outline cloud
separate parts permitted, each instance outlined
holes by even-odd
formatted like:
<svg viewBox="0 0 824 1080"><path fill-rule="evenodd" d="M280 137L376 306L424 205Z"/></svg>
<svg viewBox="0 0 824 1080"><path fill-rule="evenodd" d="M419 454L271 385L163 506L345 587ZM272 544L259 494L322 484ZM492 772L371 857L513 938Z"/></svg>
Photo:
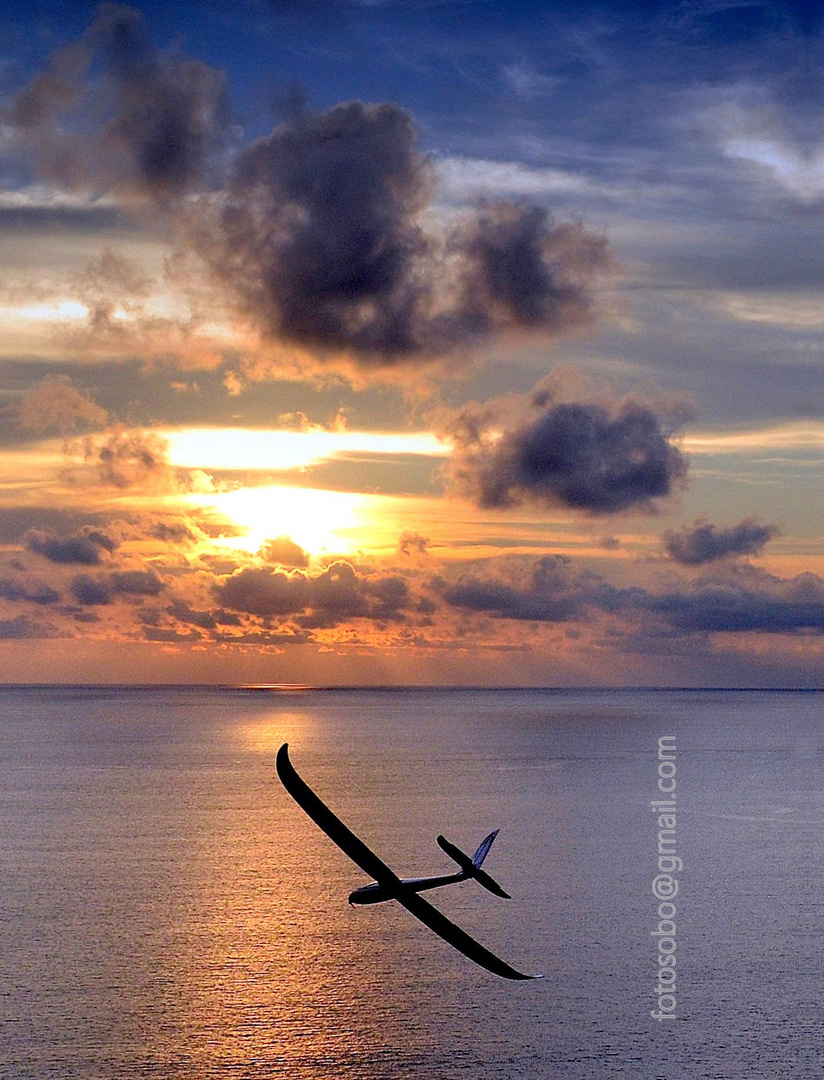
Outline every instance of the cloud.
<svg viewBox="0 0 824 1080"><path fill-rule="evenodd" d="M63 437L80 428L93 428L105 426L108 418L106 411L94 402L88 394L76 388L67 376L52 375L45 378L26 391L17 405L17 418L21 427L38 435L56 431Z"/></svg>
<svg viewBox="0 0 824 1080"><path fill-rule="evenodd" d="M414 532L404 532L399 539L399 553L404 556L410 559L420 559L426 556L429 543L429 538Z"/></svg>
<svg viewBox="0 0 824 1080"><path fill-rule="evenodd" d="M166 470L166 444L159 435L118 428L108 434L103 443L86 442L86 461L93 461L96 465L100 478L104 483L123 488L138 484L148 476Z"/></svg>
<svg viewBox="0 0 824 1080"><path fill-rule="evenodd" d="M411 271L416 258L426 254L426 241L415 218L427 201L428 173L426 161L414 148L415 137L409 114L393 105L365 105L354 101L316 115L306 114L250 145L238 155L217 223L217 245L201 236L201 248L217 272L234 288L259 325L272 335L292 342L389 358L412 354L419 350L417 315L424 291Z"/></svg>
<svg viewBox="0 0 824 1080"><path fill-rule="evenodd" d="M615 197L624 194L620 189L603 181L595 181L580 173L545 167L536 167L517 161L502 161L451 155L435 158L433 162L438 180L438 197L461 202L482 197L493 198L501 195L537 198L556 196L599 197Z"/></svg>
<svg viewBox="0 0 824 1080"><path fill-rule="evenodd" d="M213 491L212 479L200 469L176 469L168 463L168 442L162 436L152 431L114 425L99 437L87 436L68 448L70 453L82 455L84 464L91 467L97 483L122 489L138 486L148 487L158 491ZM86 480L81 471L71 468L66 471L66 479L77 484Z"/></svg>
<svg viewBox="0 0 824 1080"><path fill-rule="evenodd" d="M594 278L612 264L605 240L577 224L555 223L543 208L505 200L463 212L460 220L446 220L431 207L438 176L432 159L418 150L412 116L395 104L350 101L316 113L295 101L286 121L269 134L235 151L222 72L154 47L140 12L122 5L103 4L92 26L74 42L54 52L45 69L20 90L5 113L13 147L33 162L36 172L69 192L97 198L106 191L134 209L142 200L174 210L180 230L176 265L195 292L211 291L240 311L267 341L297 348L292 364L309 352L317 361L350 361L370 369L432 363L515 329L554 338L592 324ZM89 324L80 342L93 349L120 347L142 333L140 352L168 356L173 325L159 316L110 252L95 279L79 283L88 298ZM196 320L179 330L172 347L183 349ZM219 351L196 339L194 348L219 363ZM98 277L117 288L118 303L96 286Z"/></svg>
<svg viewBox="0 0 824 1080"><path fill-rule="evenodd" d="M4 505L0 518L0 543L16 545L23 542L25 534L31 530L37 530L50 534L64 535L74 533L84 526L93 525L105 532L111 525L111 515L101 511L95 512L87 508L81 507L70 509L64 507L15 505L10 503Z"/></svg>
<svg viewBox="0 0 824 1080"><path fill-rule="evenodd" d="M528 99L551 95L563 81L560 77L544 74L534 70L526 61L520 60L503 67L502 74L505 81L517 95Z"/></svg>
<svg viewBox="0 0 824 1080"><path fill-rule="evenodd" d="M27 549L55 563L82 565L97 565L102 561L102 552L113 553L119 543L117 539L97 528L90 526L86 526L67 537L59 537L40 530L31 530L24 536L24 542Z"/></svg>
<svg viewBox="0 0 824 1080"><path fill-rule="evenodd" d="M679 532L671 531L664 534L665 549L670 557L683 565L696 566L733 556L757 554L769 540L778 534L778 529L771 525L760 525L752 519L748 518L729 528L719 528L704 520L697 521L691 529L685 529Z"/></svg>
<svg viewBox="0 0 824 1080"><path fill-rule="evenodd" d="M82 574L74 577L70 584L71 591L78 603L85 605L103 606L112 602L112 589L110 584L102 578L95 578L89 575Z"/></svg>
<svg viewBox="0 0 824 1080"><path fill-rule="evenodd" d="M654 590L643 586L615 587L596 574L577 571L566 557L548 556L528 566L506 564L483 573L462 574L453 582L441 580L435 584L442 599L453 607L499 619L552 623L576 621L582 626L600 614L614 618L622 636L637 628L638 640L666 636L673 639L717 633L738 634L752 632L772 634L824 633L824 579L808 572L791 579L781 579L746 565L728 573Z"/></svg>
<svg viewBox="0 0 824 1080"><path fill-rule="evenodd" d="M609 253L605 239L588 232L576 224L553 225L545 208L501 201L482 209L460 234L459 245L466 262L463 280L463 318L468 328L486 334L504 328L538 329L554 334L565 333L591 324L591 302L589 287L595 275L609 266Z"/></svg>
<svg viewBox="0 0 824 1080"><path fill-rule="evenodd" d="M205 630L214 630L220 621L219 615L210 610L194 609L188 604L180 600L176 600L165 610L175 621L195 626ZM238 616L232 616L235 624L239 623Z"/></svg>
<svg viewBox="0 0 824 1080"><path fill-rule="evenodd" d="M664 617L678 633L728 633L757 632L773 634L794 633L801 631L824 632L824 580L809 572L785 581L768 575L752 580L709 579L698 582L694 590L685 592L668 592L647 598L646 605L650 612Z"/></svg>
<svg viewBox="0 0 824 1080"><path fill-rule="evenodd" d="M75 575L70 582L70 589L78 603L86 605L105 605L111 603L115 595L138 597L155 597L165 588L164 583L152 569L115 571L105 576ZM63 541L49 540L35 546L28 544L31 550L39 550L54 562L80 565L96 565L100 563L100 540L108 539L90 529L81 534ZM44 586L38 590L27 588L25 596L9 596L0 581L0 594L12 599L28 599L38 603L52 602L60 596Z"/></svg>
<svg viewBox="0 0 824 1080"><path fill-rule="evenodd" d="M547 506L565 506L597 514L610 514L637 507L649 508L653 500L667 496L686 476L687 462L680 450L669 441L669 423L645 404L629 399L616 403L559 399L556 376L548 376L528 398L508 397L481 404L469 403L447 419L447 431L456 447L451 469L453 485L485 508L507 508L527 501Z"/></svg>
<svg viewBox="0 0 824 1080"><path fill-rule="evenodd" d="M396 617L401 610L409 606L411 600L407 581L398 575L360 574L349 564L339 560L317 575L256 568L244 568L215 587L215 595L226 608L265 618L292 616L304 628L317 628L359 618L383 619Z"/></svg>
<svg viewBox="0 0 824 1080"><path fill-rule="evenodd" d="M191 523L181 520L165 519L155 523L149 527L148 532L149 536L167 543L177 545L194 543L203 536L196 531Z"/></svg>
<svg viewBox="0 0 824 1080"><path fill-rule="evenodd" d="M131 570L125 571L113 572L110 577L112 587L117 593L136 596L156 596L164 589L164 584L158 576L151 570Z"/></svg>
<svg viewBox="0 0 824 1080"><path fill-rule="evenodd" d="M259 551L259 556L267 562L294 568L306 568L309 563L309 557L306 552L286 536L281 536L267 542Z"/></svg>
<svg viewBox="0 0 824 1080"><path fill-rule="evenodd" d="M59 629L50 624L38 622L25 615L20 615L12 619L6 620L0 620L0 640L51 639L70 637L69 633Z"/></svg>
<svg viewBox="0 0 824 1080"><path fill-rule="evenodd" d="M61 599L61 594L43 582L22 581L12 578L0 578L0 597L12 601L26 601L41 605L46 605L55 603Z"/></svg>
<svg viewBox="0 0 824 1080"><path fill-rule="evenodd" d="M201 186L214 155L225 143L229 127L223 74L199 62L156 51L139 11L121 4L102 4L94 24L74 42L55 50L45 67L16 95L7 116L21 147L31 154L41 175L68 188L98 192L101 188L163 200L183 195ZM93 78L95 68L102 68L102 77Z"/></svg>
<svg viewBox="0 0 824 1080"><path fill-rule="evenodd" d="M395 104L365 104L354 100L319 113L304 112L238 152L226 190L219 197L201 201L189 221L189 240L258 328L270 338L310 349L321 358L349 357L368 367L428 362L505 330L522 329L558 336L592 322L592 281L611 264L606 241L575 224L555 224L544 209L508 202L485 206L437 232L423 226L433 192L434 173L431 161L418 151L411 116Z"/></svg>
<svg viewBox="0 0 824 1080"><path fill-rule="evenodd" d="M447 604L465 610L489 614L499 618L543 622L563 622L580 615L585 604L597 599L598 589L607 589L600 582L597 590L593 588L593 578L584 589L572 569L571 559L560 555L550 555L536 561L526 575L526 580L508 580L501 576L480 576L476 574L462 574L456 582L442 585L441 594Z"/></svg>

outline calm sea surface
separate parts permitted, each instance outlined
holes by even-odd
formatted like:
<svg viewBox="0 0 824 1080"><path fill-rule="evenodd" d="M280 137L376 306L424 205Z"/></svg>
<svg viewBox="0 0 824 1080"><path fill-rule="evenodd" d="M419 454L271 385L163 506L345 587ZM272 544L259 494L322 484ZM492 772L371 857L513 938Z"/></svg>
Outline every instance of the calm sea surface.
<svg viewBox="0 0 824 1080"><path fill-rule="evenodd" d="M741 692L292 692L152 688L139 689L0 689L0 1076L9 1080L209 1080L213 1078L553 1080L629 1077L633 1080L820 1077L822 1069L822 865L824 694ZM453 950L395 904L351 909L345 898L367 879L310 821L283 790L273 769L276 749L287 740L298 772L402 876L450 872L449 860L434 843L439 831L469 852L493 827L502 830L484 867L514 896L505 902L470 882L428 894L438 907L515 967L546 975L540 982L510 983L487 973ZM673 1014L657 1021L660 901L651 891L658 861L658 739L675 735L677 892L670 934L677 959Z"/></svg>

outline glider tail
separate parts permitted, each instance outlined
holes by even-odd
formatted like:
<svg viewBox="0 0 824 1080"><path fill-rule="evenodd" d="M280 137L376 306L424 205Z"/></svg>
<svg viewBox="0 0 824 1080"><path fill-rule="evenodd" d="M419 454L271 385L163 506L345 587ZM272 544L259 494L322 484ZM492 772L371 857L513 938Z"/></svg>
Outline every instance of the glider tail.
<svg viewBox="0 0 824 1080"><path fill-rule="evenodd" d="M471 858L441 835L437 836L437 843L458 865L467 876L475 880L494 895L504 898L511 898L492 877L481 869L481 865L486 857L498 832L496 829L485 838Z"/></svg>

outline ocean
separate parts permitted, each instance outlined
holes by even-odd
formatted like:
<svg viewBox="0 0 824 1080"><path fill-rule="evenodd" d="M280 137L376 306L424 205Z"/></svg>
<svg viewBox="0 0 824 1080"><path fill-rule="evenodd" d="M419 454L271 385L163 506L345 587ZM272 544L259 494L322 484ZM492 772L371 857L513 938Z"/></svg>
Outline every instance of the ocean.
<svg viewBox="0 0 824 1080"><path fill-rule="evenodd" d="M318 1080L524 1080L801 1078L820 1076L820 1026L824 695L818 692L354 690L46 687L0 689L0 1075L7 1080L212 1080L218 1078ZM368 880L303 813L276 778L275 753L287 741L295 768L341 818L401 876L449 873L453 867L434 839L440 832L470 854L491 829L501 829L484 867L513 897L505 901L469 881L426 894L439 909L513 966L544 979L511 983L477 967L394 903L349 907L347 894Z"/></svg>

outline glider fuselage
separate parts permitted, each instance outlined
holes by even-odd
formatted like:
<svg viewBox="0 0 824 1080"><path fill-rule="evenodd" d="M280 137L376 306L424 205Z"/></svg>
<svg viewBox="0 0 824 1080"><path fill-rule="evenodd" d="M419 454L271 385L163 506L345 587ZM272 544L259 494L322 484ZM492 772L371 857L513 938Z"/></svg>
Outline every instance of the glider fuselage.
<svg viewBox="0 0 824 1080"><path fill-rule="evenodd" d="M403 893L417 893L466 880L468 875L462 871L453 874L422 878L406 879L400 879L400 884L403 888ZM378 883L373 883L354 890L348 897L349 904L362 905L374 904L397 899L397 891Z"/></svg>

